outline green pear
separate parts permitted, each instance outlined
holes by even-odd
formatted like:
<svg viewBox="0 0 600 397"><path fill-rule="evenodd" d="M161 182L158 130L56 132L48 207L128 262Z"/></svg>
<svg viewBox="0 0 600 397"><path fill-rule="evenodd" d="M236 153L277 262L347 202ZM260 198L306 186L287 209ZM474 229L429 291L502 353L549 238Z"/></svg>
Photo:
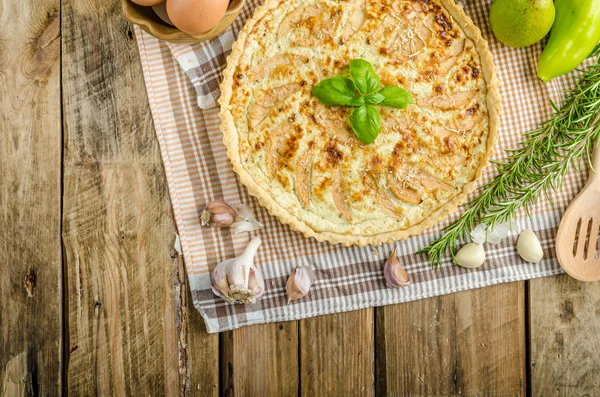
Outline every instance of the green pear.
<svg viewBox="0 0 600 397"><path fill-rule="evenodd" d="M490 7L490 25L495 36L499 41L508 46L517 48L529 46L539 41L547 35L553 24L555 16L555 10L553 0L495 0Z"/></svg>

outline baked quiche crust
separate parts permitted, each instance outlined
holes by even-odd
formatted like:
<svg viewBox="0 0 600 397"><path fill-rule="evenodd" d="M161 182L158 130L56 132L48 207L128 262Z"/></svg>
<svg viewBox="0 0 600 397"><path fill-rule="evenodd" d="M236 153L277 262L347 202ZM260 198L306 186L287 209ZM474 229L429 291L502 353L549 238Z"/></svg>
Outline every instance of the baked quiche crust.
<svg viewBox="0 0 600 397"><path fill-rule="evenodd" d="M454 0L266 0L240 32L228 58L221 85L220 109L221 129L228 156L240 180L270 213L306 236L336 244L365 246L394 241L418 234L454 211L474 188L488 162L497 138L500 107L499 85L492 56L480 31ZM340 74L349 61L367 51L376 51L378 59L362 56L371 62L384 84L401 86L413 94L415 104L404 110L381 108L383 126L379 137L370 145L361 145L344 122L349 116L349 110L322 107L309 92L320 79Z"/></svg>

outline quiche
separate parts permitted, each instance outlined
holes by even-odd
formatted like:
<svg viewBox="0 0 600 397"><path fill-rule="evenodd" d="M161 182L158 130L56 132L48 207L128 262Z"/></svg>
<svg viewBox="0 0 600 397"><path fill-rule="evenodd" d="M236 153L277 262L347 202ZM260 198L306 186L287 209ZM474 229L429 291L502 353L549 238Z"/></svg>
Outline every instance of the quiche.
<svg viewBox="0 0 600 397"><path fill-rule="evenodd" d="M267 0L247 22L233 46L221 84L220 111L221 125L228 156L240 180L270 213L306 236L329 242L360 246L393 241L417 234L445 217L463 202L486 166L497 136L500 101L492 56L479 30L453 0ZM348 121L353 108L323 106L310 92L321 79L348 74L348 62L359 57L371 63L382 84L403 87L411 93L414 103L405 109L376 106L381 114L382 124L379 136L372 144L365 145L357 139Z"/></svg>

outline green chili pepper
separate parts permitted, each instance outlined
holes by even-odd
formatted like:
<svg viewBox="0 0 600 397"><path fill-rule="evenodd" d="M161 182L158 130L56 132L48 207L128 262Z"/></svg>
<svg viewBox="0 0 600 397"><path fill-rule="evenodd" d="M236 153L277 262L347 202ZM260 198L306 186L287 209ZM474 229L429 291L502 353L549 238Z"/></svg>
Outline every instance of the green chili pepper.
<svg viewBox="0 0 600 397"><path fill-rule="evenodd" d="M600 0L555 0L556 17L551 31L549 40L539 60L538 67L538 76L544 83L556 77L568 73L574 69L589 55L600 40Z"/></svg>

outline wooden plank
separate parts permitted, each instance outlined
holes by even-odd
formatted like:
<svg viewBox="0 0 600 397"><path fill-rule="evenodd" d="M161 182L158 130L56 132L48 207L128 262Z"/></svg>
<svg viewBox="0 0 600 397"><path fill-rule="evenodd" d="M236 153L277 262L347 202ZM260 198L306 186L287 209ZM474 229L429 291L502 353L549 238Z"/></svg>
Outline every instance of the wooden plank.
<svg viewBox="0 0 600 397"><path fill-rule="evenodd" d="M531 386L533 396L600 396L600 290L597 283L583 283L564 275L555 277L549 277L530 281L530 314Z"/></svg>
<svg viewBox="0 0 600 397"><path fill-rule="evenodd" d="M223 396L272 396L277 397L296 396L298 391L298 321L285 322L245 327L232 331L223 333L221 340L221 363Z"/></svg>
<svg viewBox="0 0 600 397"><path fill-rule="evenodd" d="M456 335L457 357L459 368L457 383L464 395L483 395L510 396L525 395L526 385L525 287L524 282L497 285L476 290L460 292L456 294Z"/></svg>
<svg viewBox="0 0 600 397"><path fill-rule="evenodd" d="M182 264L173 251L176 230L174 226L163 167L147 101L137 47L132 29L120 15L120 0L101 1L63 0L62 23L64 115L64 242L68 281L68 303L71 353L68 371L69 395L189 395L193 392L205 395L214 394L218 370L216 363L217 337L207 337L205 350L198 343L196 331L189 332L191 305L181 297L190 297ZM199 369L189 361L197 355L210 357L212 351L215 365ZM190 375L190 368L209 374L204 377ZM207 379L210 384L199 384L198 379Z"/></svg>
<svg viewBox="0 0 600 397"><path fill-rule="evenodd" d="M0 20L3 24L0 32L0 295L0 396L34 395L55 396L61 395L62 335L62 270L60 233L61 157L60 37L60 0L3 1L0 7Z"/></svg>
<svg viewBox="0 0 600 397"><path fill-rule="evenodd" d="M184 396L217 397L219 393L219 336L215 334L207 334L205 325L198 311L194 308L186 270L182 256L173 251L172 256L178 263L178 279L176 283L176 291L180 291L176 303L178 307L180 322L179 326L180 330L180 365L181 385L182 389L180 395Z"/></svg>
<svg viewBox="0 0 600 397"><path fill-rule="evenodd" d="M384 396L388 394L407 395L449 395L456 393L455 380L456 354L455 347L455 298L452 294L428 299L396 305L376 308L376 366L376 387L377 395Z"/></svg>
<svg viewBox="0 0 600 397"><path fill-rule="evenodd" d="M374 308L336 314L312 318L300 321L300 395L310 397L317 396L374 396Z"/></svg>
<svg viewBox="0 0 600 397"><path fill-rule="evenodd" d="M526 382L525 363L526 358L525 343L524 282L500 285L376 309L376 353L377 395L482 395L505 396L525 395Z"/></svg>

